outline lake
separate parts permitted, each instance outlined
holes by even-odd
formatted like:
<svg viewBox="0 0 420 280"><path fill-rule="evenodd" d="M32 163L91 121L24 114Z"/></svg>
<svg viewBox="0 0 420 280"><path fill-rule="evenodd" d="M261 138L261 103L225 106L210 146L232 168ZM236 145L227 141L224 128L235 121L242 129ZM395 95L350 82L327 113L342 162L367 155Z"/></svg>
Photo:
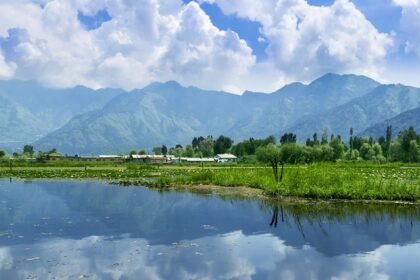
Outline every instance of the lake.
<svg viewBox="0 0 420 280"><path fill-rule="evenodd" d="M416 206L340 203L323 203L299 205L287 203L270 203L257 200L230 198L173 191L161 192L141 187L120 187L97 181L11 181L0 178L0 279L332 279L420 279L420 209Z"/></svg>

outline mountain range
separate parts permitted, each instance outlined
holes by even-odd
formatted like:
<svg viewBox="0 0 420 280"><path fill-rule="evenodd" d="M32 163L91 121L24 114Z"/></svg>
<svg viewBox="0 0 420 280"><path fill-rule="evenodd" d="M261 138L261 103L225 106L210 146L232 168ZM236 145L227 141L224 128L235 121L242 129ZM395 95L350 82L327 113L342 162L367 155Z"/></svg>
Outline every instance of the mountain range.
<svg viewBox="0 0 420 280"><path fill-rule="evenodd" d="M374 137L382 135L387 123L392 123L396 129L412 126L418 127L420 118L420 89L401 85L383 85L365 76L327 74L309 84L292 83L272 93L244 92L241 96L225 92L204 90L194 87L185 87L173 81L164 83L153 83L146 87L128 92L118 89L108 89L94 90L80 86L68 89L56 89L46 88L36 82L24 81L0 81L0 148L5 148L10 151L31 143L38 150L48 150L54 148L69 154L97 154L126 152L131 149L150 148L160 145L189 144L193 137L212 135L216 137L222 134L232 137L236 142L251 137L266 137L271 134L277 137L286 132L295 132L302 143L316 131L319 135L324 132L338 134L347 139L350 127L358 134L372 133Z"/></svg>

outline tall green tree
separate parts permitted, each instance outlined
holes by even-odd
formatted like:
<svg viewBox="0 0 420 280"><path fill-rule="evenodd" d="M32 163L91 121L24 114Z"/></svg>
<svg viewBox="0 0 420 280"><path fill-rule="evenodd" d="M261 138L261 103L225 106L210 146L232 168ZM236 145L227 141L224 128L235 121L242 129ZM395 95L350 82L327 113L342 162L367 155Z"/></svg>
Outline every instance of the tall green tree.
<svg viewBox="0 0 420 280"><path fill-rule="evenodd" d="M385 148L384 152L386 157L388 158L388 156L392 139L392 126L390 125L388 125L386 130L385 143Z"/></svg>
<svg viewBox="0 0 420 280"><path fill-rule="evenodd" d="M273 173L276 182L277 181L281 181L283 177L283 162L281 162L280 157L280 150L278 146L274 144L268 144L270 145L260 147L257 149L256 154L258 160L265 163L270 163ZM282 172L279 178L278 170L278 166L280 162L282 165Z"/></svg>
<svg viewBox="0 0 420 280"><path fill-rule="evenodd" d="M200 141L198 149L201 153L203 157L212 157L214 154L214 141L212 136L208 136L207 138L201 141Z"/></svg>
<svg viewBox="0 0 420 280"><path fill-rule="evenodd" d="M332 139L329 144L329 145L333 150L333 156L334 160L337 160L342 158L344 154L345 149L345 145L342 143L341 139L337 137L337 138L332 137Z"/></svg>
<svg viewBox="0 0 420 280"><path fill-rule="evenodd" d="M183 155L186 157L193 157L194 155L194 149L192 145L187 145L185 148L185 150Z"/></svg>
<svg viewBox="0 0 420 280"><path fill-rule="evenodd" d="M23 153L28 156L31 157L32 157L34 153L34 149L32 145L25 145L23 148Z"/></svg>
<svg viewBox="0 0 420 280"><path fill-rule="evenodd" d="M154 147L152 150L155 155L162 155L162 147L160 146L158 147Z"/></svg>
<svg viewBox="0 0 420 280"><path fill-rule="evenodd" d="M285 133L280 139L280 143L283 145L287 144L296 143L297 138L296 134L290 133Z"/></svg>
<svg viewBox="0 0 420 280"><path fill-rule="evenodd" d="M321 140L321 145L323 145L328 144L328 140L327 131L328 130L324 129Z"/></svg>
<svg viewBox="0 0 420 280"><path fill-rule="evenodd" d="M217 154L221 154L225 153L232 147L233 141L231 138L221 135L215 142L214 145L214 153Z"/></svg>
<svg viewBox="0 0 420 280"><path fill-rule="evenodd" d="M161 150L163 155L166 156L168 153L168 149L166 145L162 145L162 146Z"/></svg>

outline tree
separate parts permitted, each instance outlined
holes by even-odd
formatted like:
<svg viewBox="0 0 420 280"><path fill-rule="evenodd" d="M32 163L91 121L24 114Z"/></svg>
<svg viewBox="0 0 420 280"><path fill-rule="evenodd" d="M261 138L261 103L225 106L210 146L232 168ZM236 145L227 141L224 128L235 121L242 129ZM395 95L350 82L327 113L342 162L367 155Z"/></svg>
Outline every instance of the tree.
<svg viewBox="0 0 420 280"><path fill-rule="evenodd" d="M262 162L270 163L270 164L272 168L273 174L276 182L281 181L283 177L283 168L284 164L283 163L280 159L280 149L274 144L270 144L266 146L259 147L256 152L257 159ZM280 162L282 166L282 172L279 178L278 170L278 166Z"/></svg>
<svg viewBox="0 0 420 280"><path fill-rule="evenodd" d="M152 150L155 155L162 155L162 147L161 146L159 147L154 147Z"/></svg>
<svg viewBox="0 0 420 280"><path fill-rule="evenodd" d="M293 143L289 144L287 144L281 145L280 150L280 160L287 163L296 164L301 162L305 162L304 149L303 147L297 144Z"/></svg>
<svg viewBox="0 0 420 280"><path fill-rule="evenodd" d="M198 149L201 153L203 157L212 157L214 154L214 141L212 137L210 136L207 137L207 138L199 142L199 147Z"/></svg>
<svg viewBox="0 0 420 280"><path fill-rule="evenodd" d="M391 143L392 137L392 126L390 125L388 126L387 127L386 132L385 143L385 147L384 152L386 157L388 158L389 151Z"/></svg>
<svg viewBox="0 0 420 280"><path fill-rule="evenodd" d="M32 157L34 153L34 149L32 145L25 145L23 149L23 152L24 154L30 156L28 157Z"/></svg>
<svg viewBox="0 0 420 280"><path fill-rule="evenodd" d="M138 153L134 150L130 151L129 154L130 156L135 155Z"/></svg>
<svg viewBox="0 0 420 280"><path fill-rule="evenodd" d="M255 155L256 149L261 146L265 146L271 143L271 144L275 144L276 140L274 136L270 136L264 139L258 139L250 138L247 140L240 142L234 146L233 146L231 150L235 155L240 157L248 155Z"/></svg>
<svg viewBox="0 0 420 280"><path fill-rule="evenodd" d="M350 128L350 138L349 142L350 150L354 149L353 148L353 128Z"/></svg>
<svg viewBox="0 0 420 280"><path fill-rule="evenodd" d="M320 144L319 142L317 133L314 133L313 136L312 140L308 138L306 142L306 146L314 147L315 146Z"/></svg>
<svg viewBox="0 0 420 280"><path fill-rule="evenodd" d="M198 138L196 137L194 137L192 141L192 148L194 149L198 148L199 142L198 143Z"/></svg>
<svg viewBox="0 0 420 280"><path fill-rule="evenodd" d="M334 149L328 145L320 145L319 156L320 161L334 161Z"/></svg>
<svg viewBox="0 0 420 280"><path fill-rule="evenodd" d="M345 147L340 138L337 137L337 138L332 137L332 139L329 144L330 146L333 150L333 156L334 160L337 160L342 158L344 154Z"/></svg>
<svg viewBox="0 0 420 280"><path fill-rule="evenodd" d="M411 140L408 154L408 161L411 162L418 162L420 159L420 151L419 146L415 140Z"/></svg>
<svg viewBox="0 0 420 280"><path fill-rule="evenodd" d="M412 157L409 152L413 150L409 148L412 146L411 142L413 141L417 142L417 134L413 127L409 127L411 128L401 131L398 137L398 142L400 143L401 151L399 156L398 159L404 161L411 161Z"/></svg>
<svg viewBox="0 0 420 280"><path fill-rule="evenodd" d="M313 136L313 141L315 145L319 144L318 137L317 133L314 133Z"/></svg>
<svg viewBox="0 0 420 280"><path fill-rule="evenodd" d="M365 143L361 146L360 151L360 153L361 157L365 160L372 160L376 159L375 156L375 152L371 145L368 144L370 143Z"/></svg>
<svg viewBox="0 0 420 280"><path fill-rule="evenodd" d="M192 145L187 145L184 152L184 156L189 157L193 157L194 155L194 150Z"/></svg>
<svg viewBox="0 0 420 280"><path fill-rule="evenodd" d="M345 153L344 158L347 160L351 160L353 161L358 160L360 155L359 156L359 151L357 150L349 150Z"/></svg>
<svg viewBox="0 0 420 280"><path fill-rule="evenodd" d="M174 155L174 156L179 158L180 157L183 155L184 151L181 145L175 145L177 146L169 149L169 154Z"/></svg>
<svg viewBox="0 0 420 280"><path fill-rule="evenodd" d="M146 155L146 152L144 150L140 150L138 153L138 155Z"/></svg>
<svg viewBox="0 0 420 280"><path fill-rule="evenodd" d="M280 142L282 145L287 144L296 143L296 135L292 133L286 133L281 137Z"/></svg>
<svg viewBox="0 0 420 280"><path fill-rule="evenodd" d="M232 147L233 141L231 138L221 135L216 141L214 144L214 153L217 154L221 154L225 153Z"/></svg>
<svg viewBox="0 0 420 280"><path fill-rule="evenodd" d="M324 129L321 140L321 144L323 145L328 144L327 130L325 129Z"/></svg>
<svg viewBox="0 0 420 280"><path fill-rule="evenodd" d="M0 158L1 158L5 157L6 153L4 152L6 151L0 150Z"/></svg>
<svg viewBox="0 0 420 280"><path fill-rule="evenodd" d="M168 153L168 148L164 145L162 145L161 150L162 153L165 157Z"/></svg>

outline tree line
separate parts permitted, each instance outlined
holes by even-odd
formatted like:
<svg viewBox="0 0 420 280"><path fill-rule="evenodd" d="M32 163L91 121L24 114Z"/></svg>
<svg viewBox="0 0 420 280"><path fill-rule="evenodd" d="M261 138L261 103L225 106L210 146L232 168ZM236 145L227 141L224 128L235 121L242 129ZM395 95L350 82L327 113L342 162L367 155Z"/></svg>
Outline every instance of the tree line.
<svg viewBox="0 0 420 280"><path fill-rule="evenodd" d="M272 152L276 153L280 161L293 164L301 163L322 162L333 162L341 160L355 161L402 162L420 162L420 134L417 134L413 127L403 130L394 139L392 133L392 126L388 126L383 136L376 140L372 137L354 136L353 129L350 129L350 137L346 143L340 136L332 134L328 136L325 131L320 138L316 133L303 144L296 143L296 135L289 133L284 134L280 139L279 145L274 142L272 137L262 141L258 140L250 139L237 144L232 150L242 157L254 157L257 159L262 159L268 145L276 146L274 151L271 146ZM267 146L261 143L268 140L271 140Z"/></svg>
<svg viewBox="0 0 420 280"><path fill-rule="evenodd" d="M205 137L201 136L193 138L190 144L184 146L180 144L168 148L165 144L152 149L153 153L159 155L172 155L178 157L212 157L217 154L230 153L235 154L243 163L268 162L274 157L276 161L291 164L319 162L333 162L341 160L355 161L402 162L420 162L420 136L413 127L403 130L393 137L392 126L388 126L383 136L376 139L372 137L355 136L351 127L349 137L346 142L340 135L328 135L325 131L319 136L316 132L302 144L297 143L297 136L292 133L285 133L280 137L279 141L273 136L261 139L252 138L236 143L229 137L222 135L215 139L212 135ZM34 149L31 145L24 145L22 154L14 153L12 157L28 157L32 158L35 154ZM54 149L47 152L38 152L36 157L42 157L58 151ZM146 154L146 150L134 151L129 154ZM4 158L7 154L0 149L0 158Z"/></svg>
<svg viewBox="0 0 420 280"><path fill-rule="evenodd" d="M224 153L229 152L234 142L231 138L226 136L222 135L215 139L210 135L206 137L201 136L197 137L194 137L190 144L184 146L180 144L174 146L169 148L165 145L154 147L151 151L156 155L172 155L176 157L212 157L215 155ZM146 154L145 150L136 151L134 150L129 153L132 154Z"/></svg>

